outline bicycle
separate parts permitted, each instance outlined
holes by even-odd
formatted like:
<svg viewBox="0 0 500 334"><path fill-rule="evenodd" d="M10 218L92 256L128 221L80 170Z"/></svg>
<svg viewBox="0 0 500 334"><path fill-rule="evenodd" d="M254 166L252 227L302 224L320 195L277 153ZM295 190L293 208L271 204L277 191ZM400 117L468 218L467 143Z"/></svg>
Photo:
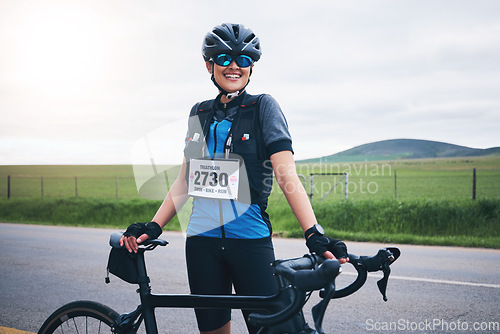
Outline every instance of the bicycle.
<svg viewBox="0 0 500 334"><path fill-rule="evenodd" d="M386 288L391 270L390 266L400 255L399 248L381 248L375 256L360 256L349 254L349 262L357 271L357 278L347 286L339 290L335 290L335 280L342 270L337 260L328 260L314 254L307 254L302 257L275 261L273 265L281 289L275 294L267 296L169 294L152 294L144 256L145 252L153 250L158 246L165 246L169 243L162 239L153 239L143 243L136 254L131 257L135 276L134 279L124 278L139 285L140 304L134 311L120 315L108 306L97 302L81 300L69 303L54 311L41 326L38 334L67 333L107 333L130 334L136 333L143 321L147 334L158 334L154 308L223 308L252 310L247 320L260 327L259 334L275 334L284 333L307 334L323 334L322 324L325 312L331 299L343 298L352 294L361 288L366 281L368 272L383 271L384 275L377 283L384 300L387 301ZM315 329L310 328L301 311L313 291L318 291L321 298L318 304L312 307L312 313ZM109 237L112 250L120 249L119 241L121 236L121 232L115 232ZM109 284L109 272L105 282ZM131 255L122 248L123 254Z"/></svg>

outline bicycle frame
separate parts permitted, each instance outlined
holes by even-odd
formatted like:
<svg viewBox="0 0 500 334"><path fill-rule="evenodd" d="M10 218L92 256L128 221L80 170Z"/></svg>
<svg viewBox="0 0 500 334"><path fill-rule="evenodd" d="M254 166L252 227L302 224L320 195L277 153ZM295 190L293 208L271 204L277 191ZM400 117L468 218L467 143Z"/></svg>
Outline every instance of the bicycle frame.
<svg viewBox="0 0 500 334"><path fill-rule="evenodd" d="M118 334L135 334L144 320L147 334L158 334L155 312L155 308L230 309L239 309L251 311L246 320L258 329L259 334L299 333L304 334L324 334L322 324L327 306L331 300L349 296L361 288L366 281L368 272L382 271L385 276L376 282L384 301L387 301L386 288L391 270L390 265L402 254L398 248L390 247L380 249L375 256L359 256L348 254L349 262L357 270L357 278L349 285L336 291L335 281L342 269L338 261L324 258L316 254L307 254L298 258L277 260L272 263L280 287L277 293L267 296L213 295L173 294L152 294L143 253L159 246L164 246L169 243L163 239L146 240L139 249L136 256L129 257L126 250L116 252L114 248L121 248L119 244L121 232L111 234L110 244L113 248L109 255L107 284L110 272L130 283L139 284L140 304L135 311L120 315L110 307L95 301L81 300L68 303L55 310L43 323L38 334L51 334L70 331L78 333L100 331L104 328ZM315 330L308 326L302 311L308 297L314 291L319 291L320 302L311 308Z"/></svg>
<svg viewBox="0 0 500 334"><path fill-rule="evenodd" d="M346 297L360 289L366 281L368 272L383 271L384 277L376 283L385 301L388 301L385 294L389 276L391 271L389 266L401 255L399 249L391 247L380 249L376 255L371 257L348 254L350 264L354 266L358 274L354 282L343 288L336 291L335 284L335 278L341 272L339 261L327 260L317 255L305 255L300 258L275 261L276 275L280 288L276 294L267 296L217 295L173 294L152 294L147 274L144 253L155 248L160 245L165 246L167 242L160 239L148 241L145 247L139 248L135 259L139 285L140 304L136 310L130 313L120 315L114 323L112 332L126 334L135 333L144 319L147 334L158 334L155 312L155 308L186 308L197 309L201 308L214 309L242 309L256 312L249 315L248 320L255 325L260 327L259 334L296 333L323 333L322 324L324 314L330 300ZM321 301L312 308L315 330L311 329L307 324L302 312L302 308L306 302L306 291L316 291L320 290ZM119 247L120 233L113 233L109 242L112 247Z"/></svg>
<svg viewBox="0 0 500 334"><path fill-rule="evenodd" d="M292 309L298 313L301 309L306 297L305 293L290 286L284 287L276 294L268 296L217 295L175 294L152 294L147 274L144 256L145 249L139 249L137 255L137 266L139 275L147 278L144 282L139 283L139 287L138 291L141 303L136 310L128 314L122 314L117 321L116 333L135 333L143 319L147 334L158 334L155 312L155 308L203 308L212 309L216 308L233 309L242 309L256 311L263 313L268 312L276 313L277 312L284 314ZM282 286L283 281L279 280Z"/></svg>

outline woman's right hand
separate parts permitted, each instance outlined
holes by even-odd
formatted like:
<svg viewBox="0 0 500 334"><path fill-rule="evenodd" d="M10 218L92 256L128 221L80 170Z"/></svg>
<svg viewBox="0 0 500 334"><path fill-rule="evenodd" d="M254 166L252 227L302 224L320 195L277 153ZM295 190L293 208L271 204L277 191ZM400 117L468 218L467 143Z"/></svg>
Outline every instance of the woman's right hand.
<svg viewBox="0 0 500 334"><path fill-rule="evenodd" d="M120 246L125 246L129 252L137 253L139 244L150 238L155 239L161 235L162 231L161 227L157 223L153 222L147 223L134 223L130 225L121 237L120 242Z"/></svg>
<svg viewBox="0 0 500 334"><path fill-rule="evenodd" d="M129 236L129 237L122 235L120 241L120 246L125 246L128 251L132 253L132 252L137 253L139 244L144 241L150 238L147 234L142 234L141 236L137 238L134 236Z"/></svg>

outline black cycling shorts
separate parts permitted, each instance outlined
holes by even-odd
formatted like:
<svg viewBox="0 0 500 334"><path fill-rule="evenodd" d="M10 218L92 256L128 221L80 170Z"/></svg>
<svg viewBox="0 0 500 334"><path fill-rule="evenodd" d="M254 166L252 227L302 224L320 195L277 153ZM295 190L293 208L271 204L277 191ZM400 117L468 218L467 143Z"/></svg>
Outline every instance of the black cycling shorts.
<svg viewBox="0 0 500 334"><path fill-rule="evenodd" d="M255 239L224 239L194 236L186 239L186 258L190 288L192 294L232 294L232 285L237 295L270 295L278 292L278 282L273 274L274 270L270 264L275 260L273 244L271 238ZM231 309L195 309L198 326L200 331L211 331L221 327L231 320ZM248 327L250 333L256 332L257 329ZM249 312L242 311L246 320Z"/></svg>

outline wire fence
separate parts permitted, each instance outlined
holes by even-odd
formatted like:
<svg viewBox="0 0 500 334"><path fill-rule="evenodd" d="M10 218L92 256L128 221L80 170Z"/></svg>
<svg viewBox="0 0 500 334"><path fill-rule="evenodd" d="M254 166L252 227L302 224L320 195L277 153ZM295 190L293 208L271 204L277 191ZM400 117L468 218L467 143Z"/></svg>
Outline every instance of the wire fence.
<svg viewBox="0 0 500 334"><path fill-rule="evenodd" d="M500 199L500 172L476 171L475 168L467 171L433 171L414 173L399 172L395 170L385 174L353 173L313 173L300 175L303 185L312 201L324 201L350 199L397 199L401 200L410 199L465 199L488 198ZM73 177L9 175L0 180L0 198L8 199L13 198L64 198L73 197L119 199L130 199L143 197L137 189L135 178L122 176L111 177L107 176L99 177ZM283 193L275 183L271 196L282 198Z"/></svg>
<svg viewBox="0 0 500 334"><path fill-rule="evenodd" d="M0 182L0 196L6 198L58 198L77 197L100 198L113 198L117 199L130 198L137 198L138 196L134 177L45 177L43 176L37 177L18 175L13 176L9 175L4 182Z"/></svg>
<svg viewBox="0 0 500 334"><path fill-rule="evenodd" d="M312 201L317 202L347 199L396 199L400 200L421 199L451 200L456 199L479 199L483 198L494 199L500 199L500 171L478 171L474 168L469 170L451 171L419 171L418 173L392 170L388 173L321 173L299 174L302 183ZM280 189L276 186L273 192L280 193Z"/></svg>

